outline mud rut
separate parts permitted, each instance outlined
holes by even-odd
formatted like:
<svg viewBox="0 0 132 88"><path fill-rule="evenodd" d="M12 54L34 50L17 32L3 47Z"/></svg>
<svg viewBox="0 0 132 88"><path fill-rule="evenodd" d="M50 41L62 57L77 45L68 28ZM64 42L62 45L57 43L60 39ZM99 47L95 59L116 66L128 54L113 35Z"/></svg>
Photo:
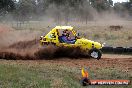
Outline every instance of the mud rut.
<svg viewBox="0 0 132 88"><path fill-rule="evenodd" d="M78 47L76 48L70 48L60 47L56 47L52 45L44 47L39 47L39 40L35 39L33 40L27 41L23 41L17 42L4 48L1 48L0 51L0 59L11 60L20 60L20 62L24 62L25 63L29 61L31 60L32 63L34 63L33 59L34 60L35 60L39 63L51 63L64 64L70 66L78 66L80 67L85 66L97 68L100 67L100 68L103 67L109 68L110 67L119 67L125 71L129 71L132 72L132 59L131 57L127 58L121 57L123 58L117 58L117 57L113 55L109 56L104 56L99 60L92 59L88 56L83 53ZM28 60L28 61L24 61L24 60ZM42 61L39 61L40 60Z"/></svg>
<svg viewBox="0 0 132 88"><path fill-rule="evenodd" d="M39 40L36 39L29 41L23 41L15 43L1 50L0 51L0 59L13 60L34 60L39 59L37 60L44 59L59 59L63 57L71 58L75 58L77 59L82 57L85 58L89 58L89 56L85 55L81 50L79 47L75 48L58 47L51 45L44 47L40 47L39 42Z"/></svg>

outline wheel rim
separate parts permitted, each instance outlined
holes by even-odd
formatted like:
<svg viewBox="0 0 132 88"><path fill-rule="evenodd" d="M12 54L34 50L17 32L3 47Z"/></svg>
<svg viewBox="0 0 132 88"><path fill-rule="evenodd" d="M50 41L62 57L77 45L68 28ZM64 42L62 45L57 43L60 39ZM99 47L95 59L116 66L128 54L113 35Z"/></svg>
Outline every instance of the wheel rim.
<svg viewBox="0 0 132 88"><path fill-rule="evenodd" d="M91 54L91 57L96 58L98 58L98 52L93 51Z"/></svg>

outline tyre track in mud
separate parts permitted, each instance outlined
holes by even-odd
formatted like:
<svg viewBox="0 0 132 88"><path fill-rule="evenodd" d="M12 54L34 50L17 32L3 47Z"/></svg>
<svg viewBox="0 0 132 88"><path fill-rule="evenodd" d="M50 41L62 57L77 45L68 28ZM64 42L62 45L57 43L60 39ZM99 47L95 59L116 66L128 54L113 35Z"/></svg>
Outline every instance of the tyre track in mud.
<svg viewBox="0 0 132 88"><path fill-rule="evenodd" d="M70 47L72 48L66 47L56 47L52 45L47 46L45 47L41 47L40 49L39 45L40 47L39 42L39 40L35 39L34 40L28 41L21 41L13 44L5 48L0 50L0 59L13 60L38 60L42 59L40 60L45 59L61 59L62 57L73 58L77 58L75 59L79 58L84 57L88 58L88 56L83 54L83 53L79 47L74 48Z"/></svg>
<svg viewBox="0 0 132 88"><path fill-rule="evenodd" d="M16 60L34 60L39 59L37 60L42 59L56 59L54 58L59 59L64 57L68 58L72 58L70 59L74 58L78 59L83 58L90 58L89 56L85 55L83 51L80 51L82 50L78 47L74 48L70 47L72 48L66 47L56 47L52 45L46 46L47 47L42 47L40 48L39 40L35 39L28 41L23 41L17 42L5 48L0 50L0 59ZM115 56L114 57L114 58L116 57L120 57L118 55L114 56L115 55L109 55L109 57ZM106 58L108 57L106 55L102 58ZM108 58L108 59L112 59L110 58Z"/></svg>
<svg viewBox="0 0 132 88"><path fill-rule="evenodd" d="M24 62L24 64L30 61L32 62L32 64L37 62L37 63L41 64L46 63L54 63L67 65L67 66L88 67L94 68L95 70L101 68L116 68L114 67L120 68L124 71L131 71L132 73L132 56L128 57L122 56L124 57L117 55L105 55L99 60L93 59L85 55L83 55L83 52L79 49L81 48L68 48L60 47L48 46L45 48L39 48L39 40L35 39L33 40L27 41L23 41L17 42L5 48L0 50L0 59L3 59L8 60L12 62L12 60L19 60L18 63Z"/></svg>
<svg viewBox="0 0 132 88"><path fill-rule="evenodd" d="M99 60L94 59L90 58L89 59L87 58L80 58L78 59L74 58L72 59L68 58L64 58L64 57L60 59L57 58L49 60L39 60L41 59L37 60L39 59L35 60L1 60L0 63L5 64L14 64L27 65L31 66L34 65L32 66L36 65L35 66L47 64L52 64L50 65L57 64L59 66L67 66L71 68L74 67L76 67L81 70L82 67L89 68L90 68L96 71L96 70L101 69L115 69L119 70L118 69L124 72L130 73L131 75L132 71L132 58L115 58L117 57L113 58L115 57L112 58L108 57L104 58L104 57Z"/></svg>

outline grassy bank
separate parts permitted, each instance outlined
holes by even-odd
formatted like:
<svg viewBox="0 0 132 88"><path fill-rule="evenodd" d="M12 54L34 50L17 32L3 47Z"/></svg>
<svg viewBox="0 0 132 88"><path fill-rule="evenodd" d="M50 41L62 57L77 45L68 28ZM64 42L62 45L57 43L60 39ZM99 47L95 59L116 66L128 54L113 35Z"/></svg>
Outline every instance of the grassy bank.
<svg viewBox="0 0 132 88"><path fill-rule="evenodd" d="M47 63L41 63L41 64L35 61L29 62L31 61L16 62L18 61L4 61L7 63L1 63L0 66L0 87L3 88L83 88L80 83L81 75L81 69L76 67L68 66L51 62ZM106 69L102 68L98 69L90 68L89 73L90 71L90 78L93 79L132 79L132 74L125 73L121 71L114 68L110 68ZM128 85L130 86L89 86L88 88L126 88L132 88L132 85Z"/></svg>

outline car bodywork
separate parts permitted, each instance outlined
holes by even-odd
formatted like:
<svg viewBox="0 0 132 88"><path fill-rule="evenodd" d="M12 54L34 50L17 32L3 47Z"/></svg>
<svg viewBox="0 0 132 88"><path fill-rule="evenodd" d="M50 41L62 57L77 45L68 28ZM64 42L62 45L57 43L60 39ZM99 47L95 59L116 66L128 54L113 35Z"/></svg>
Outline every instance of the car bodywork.
<svg viewBox="0 0 132 88"><path fill-rule="evenodd" d="M81 38L77 37L78 34L76 32L73 28L74 27L68 26L57 26L51 30L46 36L41 36L40 39L40 43L43 47L45 45L52 44L58 46L74 47L79 47L83 50L87 52L88 52L92 49L96 49L100 50L103 46L103 45L97 42L92 41L85 38ZM60 42L59 37L60 36L62 31L63 31L66 30L70 31L75 38L75 43L73 44L63 42L63 43Z"/></svg>

